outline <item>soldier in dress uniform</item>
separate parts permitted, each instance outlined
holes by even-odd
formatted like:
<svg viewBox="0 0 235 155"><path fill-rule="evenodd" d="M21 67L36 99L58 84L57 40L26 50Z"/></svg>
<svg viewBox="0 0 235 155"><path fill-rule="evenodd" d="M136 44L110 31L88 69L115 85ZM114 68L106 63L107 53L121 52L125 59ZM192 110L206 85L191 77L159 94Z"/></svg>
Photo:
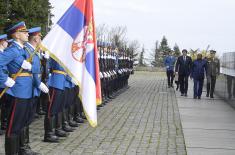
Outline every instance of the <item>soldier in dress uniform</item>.
<svg viewBox="0 0 235 155"><path fill-rule="evenodd" d="M6 128L7 114L6 109L7 103L6 105L7 100L6 99L6 95L4 94L0 99L0 105L1 117L0 115L1 119L1 122L0 135L3 135L4 133L4 131ZM4 49L7 48L8 44L7 38L7 34L3 34L1 35L0 36L0 53L4 52ZM0 92L2 92L5 87L4 83L3 85L0 85ZM8 72L7 70L7 66L5 69L6 74Z"/></svg>
<svg viewBox="0 0 235 155"><path fill-rule="evenodd" d="M63 116L62 125L64 130L66 131L67 128L74 127L78 127L78 123L77 123L74 121L73 120L74 107L76 96L77 95L74 89L75 87L75 83L76 83L67 73L65 83L65 96L64 101Z"/></svg>
<svg viewBox="0 0 235 155"><path fill-rule="evenodd" d="M38 154L29 149L25 147L24 143L23 143L25 135L24 134L23 129L27 123L28 119L28 115L27 111L29 107L31 101L33 89L33 78L31 70L32 70L32 66L30 62L31 58L27 56L27 52L24 49L24 43L28 41L28 31L26 27L24 22L20 22L15 25L11 26L7 31L14 40L10 47L9 47L2 53L0 53L0 84L5 84L6 87L9 87L7 93L9 96L11 102L7 104L11 104L11 111L9 116L5 138L5 151L7 155L12 154ZM9 73L7 75L3 70L6 65ZM23 69L21 72L21 68Z"/></svg>
<svg viewBox="0 0 235 155"><path fill-rule="evenodd" d="M45 132L44 137L44 141L47 142L59 142L59 138L57 137L67 137L68 135L69 134L62 130L62 118L63 104L64 98L65 82L67 74L62 66L57 63L54 59L50 58L49 61L49 66L50 74L48 82L49 89L50 99L47 105L47 114L45 115L44 122L44 130Z"/></svg>
<svg viewBox="0 0 235 155"><path fill-rule="evenodd" d="M98 53L98 58L100 71L99 76L100 74L101 88L102 97L102 101L101 105L99 105L97 109L99 109L99 107L103 107L106 103L107 101L105 99L105 95L104 90L105 92L104 88L105 90L104 83L104 74L103 70L104 72L103 59L102 47L102 43L101 41L97 41Z"/></svg>
<svg viewBox="0 0 235 155"><path fill-rule="evenodd" d="M39 98L42 90L43 93L47 93L50 91L49 90L45 84L41 81L41 76L42 70L40 60L42 56L39 51L38 45L39 46L41 42L41 37L42 37L41 33L41 29L40 27L36 27L34 28L29 29L29 42L25 43L25 49L28 55L28 57L32 56L32 64L33 84L33 90L32 95L33 97L31 102L29 105L29 111L28 109L29 114L28 121L22 132L24 132L25 136L25 141L24 141L26 146L29 147L28 142L29 144L29 126L32 121L33 121L36 111L37 106L39 101ZM49 58L49 56L44 55L44 57Z"/></svg>
<svg viewBox="0 0 235 155"><path fill-rule="evenodd" d="M74 109L73 116L74 114L73 120L78 123L84 123L84 120L82 120L87 118L82 114L83 110L82 105L80 98L78 97L79 91L79 87L76 85L74 88L74 92L76 96L75 97Z"/></svg>
<svg viewBox="0 0 235 155"><path fill-rule="evenodd" d="M211 57L207 58L207 92L206 97L214 98L214 91L216 82L216 78L219 76L220 72L220 63L219 59L215 57L216 51L214 50L210 50L210 56Z"/></svg>

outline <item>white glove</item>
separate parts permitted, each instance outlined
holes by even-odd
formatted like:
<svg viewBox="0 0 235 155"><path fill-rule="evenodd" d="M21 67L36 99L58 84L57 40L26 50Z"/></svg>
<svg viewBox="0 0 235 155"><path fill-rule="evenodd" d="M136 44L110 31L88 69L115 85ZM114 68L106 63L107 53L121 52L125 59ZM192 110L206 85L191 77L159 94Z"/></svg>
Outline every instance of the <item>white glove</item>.
<svg viewBox="0 0 235 155"><path fill-rule="evenodd" d="M47 86L42 82L41 82L39 86L39 88L42 92L47 93L49 92L49 90Z"/></svg>
<svg viewBox="0 0 235 155"><path fill-rule="evenodd" d="M100 71L100 77L102 80L103 76L103 75Z"/></svg>
<svg viewBox="0 0 235 155"><path fill-rule="evenodd" d="M15 83L15 81L11 78L9 76L4 84L8 87L12 87Z"/></svg>
<svg viewBox="0 0 235 155"><path fill-rule="evenodd" d="M50 58L49 53L45 52L46 53L41 53L41 54L45 59L49 59Z"/></svg>
<svg viewBox="0 0 235 155"><path fill-rule="evenodd" d="M22 68L27 70L31 71L32 67L31 63L27 62L29 61L24 60L21 66Z"/></svg>

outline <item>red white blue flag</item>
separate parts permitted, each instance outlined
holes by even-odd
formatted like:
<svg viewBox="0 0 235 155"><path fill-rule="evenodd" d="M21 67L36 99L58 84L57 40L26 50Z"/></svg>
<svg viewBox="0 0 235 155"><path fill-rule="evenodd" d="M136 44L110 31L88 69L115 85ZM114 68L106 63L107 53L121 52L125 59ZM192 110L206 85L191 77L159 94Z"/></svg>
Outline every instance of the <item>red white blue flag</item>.
<svg viewBox="0 0 235 155"><path fill-rule="evenodd" d="M79 94L83 105L84 111L89 122L94 128L97 124L97 113L96 106L101 103L101 93L99 72L98 55L96 40L95 25L94 21L93 4L93 0L76 0L65 13L51 30L45 37L42 42L42 46L49 51L51 57L53 58L62 65L72 78L76 81L80 88Z"/></svg>

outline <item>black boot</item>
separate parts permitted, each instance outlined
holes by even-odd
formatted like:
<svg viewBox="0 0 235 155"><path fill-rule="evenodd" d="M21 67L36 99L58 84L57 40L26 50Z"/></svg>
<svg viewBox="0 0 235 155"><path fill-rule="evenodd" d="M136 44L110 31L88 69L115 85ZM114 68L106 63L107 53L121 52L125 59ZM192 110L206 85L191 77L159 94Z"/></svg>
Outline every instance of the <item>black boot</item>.
<svg viewBox="0 0 235 155"><path fill-rule="evenodd" d="M19 140L20 140L20 144L19 155L39 155L41 154L33 151L32 151L29 145L29 127L24 127L21 132Z"/></svg>
<svg viewBox="0 0 235 155"><path fill-rule="evenodd" d="M78 123L84 123L84 121L81 117L79 113L78 115L77 115L73 118L75 122L76 121Z"/></svg>
<svg viewBox="0 0 235 155"><path fill-rule="evenodd" d="M44 107L42 107L41 100L39 100L37 104L36 111L37 114L40 115L45 115L47 113L41 109Z"/></svg>
<svg viewBox="0 0 235 155"><path fill-rule="evenodd" d="M19 151L19 137L18 135L14 135L8 136L6 134L5 141L5 151L6 155L18 155Z"/></svg>
<svg viewBox="0 0 235 155"><path fill-rule="evenodd" d="M76 101L74 105L74 116L73 120L77 122L78 123L84 123L84 121L81 117L80 113L82 112L82 106L81 108L82 105L80 103L80 99L76 98Z"/></svg>
<svg viewBox="0 0 235 155"><path fill-rule="evenodd" d="M67 115L69 116L67 116L69 124L69 126L73 127L77 127L80 125L78 123L73 120L74 109L74 105L72 105L68 108L68 112Z"/></svg>
<svg viewBox="0 0 235 155"><path fill-rule="evenodd" d="M63 129L62 131L63 127L62 129L62 124L63 118L61 117L63 117L61 112L57 114L56 121L56 125L55 134L60 137L66 137L70 134L66 133Z"/></svg>
<svg viewBox="0 0 235 155"><path fill-rule="evenodd" d="M53 130L53 123L55 119L55 118L54 116L49 118L46 116L45 115L44 124L44 128L45 132L44 137L44 142L48 142L55 143L59 142L59 139L55 134Z"/></svg>
<svg viewBox="0 0 235 155"><path fill-rule="evenodd" d="M74 128L70 127L67 120L68 120L67 116L66 112L67 114L67 110L64 110L62 117L62 129L66 132L73 132L74 130Z"/></svg>

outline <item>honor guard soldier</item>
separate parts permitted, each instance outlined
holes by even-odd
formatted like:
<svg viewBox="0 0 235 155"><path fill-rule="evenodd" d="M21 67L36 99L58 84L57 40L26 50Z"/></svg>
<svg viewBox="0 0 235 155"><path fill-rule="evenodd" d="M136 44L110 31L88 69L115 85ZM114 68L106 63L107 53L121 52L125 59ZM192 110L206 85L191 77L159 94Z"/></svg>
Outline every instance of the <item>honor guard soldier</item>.
<svg viewBox="0 0 235 155"><path fill-rule="evenodd" d="M220 63L219 59L215 57L216 51L214 50L210 50L210 55L208 59L207 57L207 92L206 97L214 98L214 91L216 82L216 78L219 76L220 72Z"/></svg>
<svg viewBox="0 0 235 155"><path fill-rule="evenodd" d="M6 129L7 113L6 109L7 103L6 105L7 100L6 99L6 95L4 94L0 99L0 104L1 116L0 116L1 118L0 135L4 134L4 130ZM7 36L6 34L2 34L4 35L0 35L0 53L4 52L4 49L7 48L8 45ZM5 85L3 84L1 85L0 86L0 92L2 92L5 87ZM7 68L6 66L4 72L6 72L7 75L8 73Z"/></svg>
<svg viewBox="0 0 235 155"><path fill-rule="evenodd" d="M11 45L11 46L6 49L3 53L0 53L0 83L4 85L9 88L7 92L11 101L11 102L7 104L11 104L10 116L8 121L5 139L5 151L7 155L12 154L37 154L25 146L24 139L25 141L25 137L23 129L27 123L28 119L28 111L32 96L33 88L32 66L30 62L31 58L27 53L24 49L24 45L28 40L28 31L26 27L24 22L21 22L14 25L7 30L9 34L14 40ZM3 70L6 65L9 73L5 74Z"/></svg>
<svg viewBox="0 0 235 155"><path fill-rule="evenodd" d="M74 105L77 93L76 95L75 92L75 84L73 83L77 83L67 74L65 82L65 94L63 112L62 127L64 131L72 132L70 131L75 130L71 127L78 127L78 125L74 120L73 122Z"/></svg>
<svg viewBox="0 0 235 155"><path fill-rule="evenodd" d="M42 37L41 33L41 29L40 27L36 27L34 28L29 29L29 40L26 44L25 42L25 49L28 55L28 57L32 57L32 65L33 85L33 90L32 95L33 97L31 103L29 104L29 108L28 113L29 111L28 119L27 123L22 132L24 132L25 136L25 145L28 145L27 147L29 147L28 143L29 143L29 126L33 120L36 112L36 108L39 101L39 99L41 91L48 94L49 90L46 85L42 82L41 81L41 65L40 60L41 56L39 52L39 46L41 42L41 37Z"/></svg>
<svg viewBox="0 0 235 155"><path fill-rule="evenodd" d="M31 113L31 117L30 119L32 120L35 114L36 110L37 107L39 103L39 99L41 92L48 93L49 89L47 87L42 81L41 79L42 69L41 63L42 55L39 51L40 49L38 46L40 45L41 41L41 37L42 37L41 33L41 29L40 27L37 27L29 29L29 43L28 41L25 45L25 48L29 55L31 55L33 54L32 64L33 68L32 67L34 89L33 92L33 101ZM48 54L44 54L43 57L48 59L49 57L49 55ZM39 50L37 50L35 49L38 48Z"/></svg>
<svg viewBox="0 0 235 155"><path fill-rule="evenodd" d="M105 94L104 93L104 80L103 69L103 65L102 60L103 62L102 47L102 42L98 40L97 43L98 51L98 55L99 67L100 71L99 75L100 75L101 86L102 100L102 104L98 106L97 110L98 109L100 108L98 107L102 107L106 104L106 100L104 98Z"/></svg>
<svg viewBox="0 0 235 155"><path fill-rule="evenodd" d="M49 91L47 87L42 81L42 69L41 59L49 59L49 54L47 53L42 53L42 52L38 46L40 45L41 41L41 36L42 38L41 31L41 27L36 27L29 29L29 42L25 44L25 48L26 50L30 55L34 53L35 50L35 53L32 60L34 70L32 69L33 76L34 80L33 101L34 103L32 109L33 107L33 115L30 116L34 117L35 114L38 114L34 112L37 111L35 110L39 111L40 103L40 99L41 91L45 93L49 93L47 92ZM38 48L38 50L35 49Z"/></svg>
<svg viewBox="0 0 235 155"><path fill-rule="evenodd" d="M50 76L48 81L50 98L49 102L47 106L47 114L45 115L44 124L44 131L45 129L44 140L46 142L59 142L59 138L57 137L66 137L69 135L64 131L62 129L62 118L63 104L64 98L65 82L67 74L66 73L63 67L54 60L55 59L50 58L49 61ZM52 125L56 124L55 125L55 126ZM55 127L55 132L54 130Z"/></svg>

